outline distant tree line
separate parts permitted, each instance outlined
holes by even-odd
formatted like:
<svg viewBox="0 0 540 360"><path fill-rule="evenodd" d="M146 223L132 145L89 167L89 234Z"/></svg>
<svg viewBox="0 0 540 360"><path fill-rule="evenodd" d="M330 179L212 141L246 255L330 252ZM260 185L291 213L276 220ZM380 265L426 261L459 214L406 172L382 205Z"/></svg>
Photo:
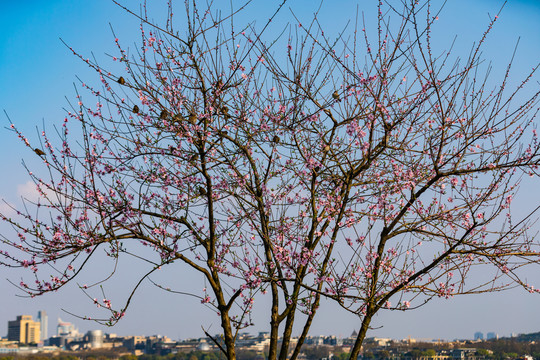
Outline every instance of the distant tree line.
<svg viewBox="0 0 540 360"><path fill-rule="evenodd" d="M515 359L527 355L531 355L536 359L540 359L540 343L536 341L528 342L524 341L520 338L502 338L504 339L493 340L476 343L474 342L468 342L459 348L476 348L477 350L475 355L486 359L495 360ZM405 358L417 359L424 357L431 357L436 355L437 351L452 349L452 343L441 343L424 342L411 344L401 343L392 343L388 346L384 347L373 345L367 345L364 349L363 356L364 360L371 359L381 360L407 357Z"/></svg>
<svg viewBox="0 0 540 360"><path fill-rule="evenodd" d="M524 342L514 338L505 338L503 339L493 340L479 343L477 347L479 348L493 351L493 355L486 355L486 356L497 360L502 359L513 358L525 355L531 355L536 359L540 359L540 345L537 341L533 342Z"/></svg>

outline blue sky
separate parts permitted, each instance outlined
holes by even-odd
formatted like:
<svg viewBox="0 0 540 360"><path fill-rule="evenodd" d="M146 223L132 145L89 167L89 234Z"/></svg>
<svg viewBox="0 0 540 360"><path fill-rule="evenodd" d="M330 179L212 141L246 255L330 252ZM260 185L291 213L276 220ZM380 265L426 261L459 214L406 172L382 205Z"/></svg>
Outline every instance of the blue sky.
<svg viewBox="0 0 540 360"><path fill-rule="evenodd" d="M23 2L2 2L0 9L0 24L2 36L0 44L0 108L31 139L37 139L36 127L51 128L62 121L67 100L74 100L76 76L84 80L95 80L96 76L61 43L60 38L88 57L93 53L100 62L107 63L108 58L105 54L114 52L114 43L109 24L113 26L119 38L127 45L137 40L138 23L108 0L60 0L42 1L33 0ZM447 301L436 300L421 309L406 313L382 313L375 321L374 327L384 326L371 332L371 336L402 338L409 336L420 338L471 338L475 331L492 331L502 334L540 331L540 297L513 290L505 293L458 298ZM104 330L121 334L165 334L173 338L199 337L203 335L200 326L210 327L210 332L219 332L219 321L211 312L201 307L198 301L167 294L148 286L139 295L124 320L114 328ZM540 61L540 1L509 0L485 47L484 58L493 62L495 75L502 73L515 45L520 37L514 75L517 80ZM99 328L97 324L76 319L60 310L64 309L83 315L93 312L95 308L77 288L71 287L62 292L35 299L17 298L15 289L4 279L9 278L18 283L19 272L0 268L0 337L7 334L7 321L19 314L36 315L39 308L49 312L49 334L54 334L57 316L76 323L82 331ZM442 44L449 43L454 35L458 36L456 50L465 54L472 42L479 38L489 20L502 6L501 0L449 0L434 33ZM0 152L4 164L0 182L0 197L17 204L17 198L32 191L20 161L26 161L30 166L38 164L36 157L7 130L0 127ZM347 336L359 326L355 319L328 306L314 324L312 334L333 334ZM340 29L352 13L375 0L341 0L324 2L321 22L331 30ZM268 17L277 1L256 1L239 20ZM289 0L294 12L302 18L308 18L315 8L314 2L307 0ZM133 264L126 263L113 287L117 293L128 287L121 279L128 275ZM164 274L167 278L180 280L187 286L194 285L193 278L184 272ZM539 197L532 184L525 184L530 193L521 199L523 207L537 201ZM256 326L252 331L265 331L267 321L262 308L256 310ZM0 123L7 127L10 122L3 112ZM152 13L156 19L164 18L157 7ZM177 1L178 15L182 12L183 4ZM366 8L366 18L375 14ZM284 11L284 18L290 17L288 9ZM153 0L154 4L163 4L163 0ZM100 271L98 263L91 271ZM5 226L0 224L0 231L5 231ZM538 278L537 274L531 273L531 278Z"/></svg>

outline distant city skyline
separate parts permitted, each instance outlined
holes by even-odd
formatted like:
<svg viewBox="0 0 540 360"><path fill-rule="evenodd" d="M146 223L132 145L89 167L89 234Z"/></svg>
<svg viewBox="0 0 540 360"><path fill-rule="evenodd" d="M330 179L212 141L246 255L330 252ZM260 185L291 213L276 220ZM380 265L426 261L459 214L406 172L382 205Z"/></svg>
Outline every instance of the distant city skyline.
<svg viewBox="0 0 540 360"><path fill-rule="evenodd" d="M64 321L58 316L56 326L56 330L53 335L48 336L48 318L46 310L39 310L38 315L35 322L42 324L39 326L40 332L40 341L42 342L52 337L64 336L72 338L82 337L85 333L95 331L104 331L100 330L90 329L83 332L79 332L78 327L75 323ZM429 341L441 339L446 341L463 340L486 340L497 339L501 337L514 337L521 333L514 333L500 335L497 332L489 331L485 333L481 331L477 331L469 337L468 334L462 334L462 336L452 339L444 339L436 337L428 338L413 338L416 340L422 340ZM17 320L24 319L27 321L32 320L32 314L19 314L12 316ZM411 337L396 338L380 335L375 338L387 338L395 340L400 340L411 339ZM114 331L115 327L107 327L104 332L108 334L120 335ZM133 333L129 334L122 334L122 336L148 336L148 334L140 334ZM350 337L352 333L357 333L354 329L351 334L339 335L338 338L345 338ZM335 334L311 334L314 336L336 336ZM150 335L164 336L172 338L169 334L152 334ZM252 332L247 329L246 333L255 335L261 331ZM188 339L193 337L177 338L176 340ZM4 336L0 334L0 338L8 338L8 335ZM8 324L15 321L9 320ZM537 331L540 332L540 326ZM198 337L204 337L203 335ZM196 335L194 338L198 338Z"/></svg>
<svg viewBox="0 0 540 360"><path fill-rule="evenodd" d="M100 330L93 330L78 338L51 337L48 344L32 345L20 344L0 339L0 353L8 355L47 354L53 358L72 354L76 356L82 351L89 357L95 354L108 359L125 358L126 353L136 356L145 355L155 356L159 359L168 359L172 355L187 354L188 358L203 360L216 357L220 350L210 336L178 340L174 340L165 336L117 336L113 334L105 334ZM407 360L422 355L421 359L456 360L473 360L498 359L533 360L538 358L538 334L519 342L461 341L442 342L438 340L424 342L413 339L394 340L382 338L367 337L361 359L400 359ZM339 338L332 336L307 336L301 354L304 358L313 360L329 358L346 359L357 336L353 333L349 338ZM265 332L256 334L239 333L236 339L238 349L244 353L244 358L256 360L263 359L270 340L270 334Z"/></svg>
<svg viewBox="0 0 540 360"><path fill-rule="evenodd" d="M93 53L104 64L110 60L106 54L115 54L114 40L109 27L110 22L121 41L128 45L138 40L138 23L109 1L54 0L46 2L6 2L0 15L0 26L5 39L0 46L0 77L3 81L0 91L0 106L11 120L2 114L4 127L11 121L34 139L38 139L35 128L45 126L51 130L63 120L64 108L69 107L64 97L73 102L75 98L73 83L78 81L76 75L85 81L96 82L96 76L60 42L59 37L88 57ZM0 334L7 334L7 323L18 314L36 314L40 310L45 310L49 319L62 318L77 324L82 333L96 329L121 335L138 334L144 335L161 334L177 339L204 336L201 326L210 333L220 333L220 322L214 311L201 305L200 300L164 292L145 282L136 294L126 315L117 326L110 328L74 316L109 317L99 310L77 285L94 282L110 270L109 263L104 265L96 263L91 265L76 283L70 283L61 291L33 299L15 296L21 293L5 279L18 284L23 273L2 267L0 305ZM404 312L381 312L375 319L368 335L401 339L409 337L452 339L462 337L473 338L476 331L497 333L502 336L513 333L530 333L540 331L540 296L516 289L505 292L450 299L434 299L420 309ZM503 72L519 38L519 43L513 75L513 85L538 63L540 56L540 2L516 0L508 3L487 42L483 58L493 62L497 77ZM436 33L448 45L457 34L456 51L465 57L471 44L480 38L489 20L501 7L503 0L450 1L441 15ZM20 204L20 196L34 197L35 191L20 163L22 159L29 165L39 167L39 161L9 130L2 127L0 131L0 149L5 174L0 179L0 197L12 204ZM359 328L358 318L333 305L324 302L311 330L312 335L333 335L346 337ZM133 283L128 275L137 269L135 264L124 258L115 276L103 291L115 301L122 302ZM343 21L335 21L355 14L357 3L363 11L364 3L344 0L337 7L330 0L323 3L323 22L335 30L344 26ZM204 285L202 280L183 268L160 272L160 279L174 287L181 286L189 291L200 292ZM254 317L255 326L246 330L255 333L268 329L267 298L259 298L255 306ZM516 199L516 214L520 206L540 203L538 190L524 178L522 194ZM258 17L274 8L274 2L256 1L243 18ZM317 7L309 0L298 0L291 3L297 16L308 17ZM524 275L533 282L539 279L537 273L529 273ZM163 15L152 12L154 5L148 4L155 19L162 19ZM372 26L372 8L365 20ZM0 233L10 231L4 224L0 224ZM3 211L11 211L3 202L0 207ZM290 13L285 9L284 18L290 18ZM490 275L481 273L478 278ZM98 290L94 296L102 296ZM180 2L178 12L182 11Z"/></svg>

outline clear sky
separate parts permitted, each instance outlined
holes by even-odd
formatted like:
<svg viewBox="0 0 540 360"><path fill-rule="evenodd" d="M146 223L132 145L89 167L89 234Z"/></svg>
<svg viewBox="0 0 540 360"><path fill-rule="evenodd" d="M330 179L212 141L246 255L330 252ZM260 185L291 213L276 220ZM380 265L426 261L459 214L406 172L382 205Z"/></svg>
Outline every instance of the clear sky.
<svg viewBox="0 0 540 360"><path fill-rule="evenodd" d="M108 0L58 0L2 1L0 7L0 109L5 110L0 116L2 125L8 126L11 120L32 139L37 139L36 127L51 128L62 121L67 100L74 100L76 76L84 80L95 80L96 76L61 43L60 38L87 56L93 53L100 62L109 62L107 55L114 52L114 39L109 24L113 26L119 38L127 45L137 40L138 23ZM423 308L405 313L382 313L376 319L371 336L402 338L472 338L474 331L496 332L502 335L540 331L540 297L517 290L502 293L481 295L445 300L434 300ZM165 293L148 285L139 293L127 315L116 327L103 330L121 335L136 334L164 334L176 339L203 336L201 324L214 333L219 333L219 320L196 300ZM485 48L484 58L493 61L495 73L501 73L520 37L515 74L518 79L540 61L540 0L509 0ZM16 289L4 279L9 278L18 284L20 273L0 267L0 336L7 335L7 321L21 314L37 315L38 309L46 310L49 315L49 335L55 334L57 317L74 322L82 331L103 328L94 323L77 319L65 313L63 309L82 315L92 314L96 308L76 287L69 287L63 291L34 299L15 297ZM457 51L463 51L481 36L490 17L503 5L501 0L449 0L435 33L443 44L457 35ZM24 159L30 167L38 162L35 155L22 145L12 133L0 127L0 154L3 167L0 177L0 197L16 205L20 196L31 194L32 189L21 163ZM346 336L359 327L358 320L327 305L314 323L312 334L332 334ZM326 0L320 19L330 30L342 27L351 14L376 0ZM268 17L277 1L255 0L240 20ZM311 0L288 0L297 15L307 19L318 3ZM111 289L113 295L128 288L122 277L128 278L132 264L126 262ZM530 184L525 184L526 196L520 197L521 204L526 207L539 200L538 191ZM168 279L185 282L188 286L200 280L181 271L164 274ZM263 303L256 311L253 332L267 330ZM159 7L151 12L156 19L165 18ZM183 2L177 1L177 12L182 13ZM375 16L371 8L366 8L366 17ZM538 273L532 272L531 279L540 279ZM99 264L94 264L93 271L99 271ZM6 231L5 225L0 224L0 231ZM165 0L152 0L160 5ZM283 17L289 18L288 8ZM398 4L402 0L388 0ZM136 0L129 0L134 7Z"/></svg>

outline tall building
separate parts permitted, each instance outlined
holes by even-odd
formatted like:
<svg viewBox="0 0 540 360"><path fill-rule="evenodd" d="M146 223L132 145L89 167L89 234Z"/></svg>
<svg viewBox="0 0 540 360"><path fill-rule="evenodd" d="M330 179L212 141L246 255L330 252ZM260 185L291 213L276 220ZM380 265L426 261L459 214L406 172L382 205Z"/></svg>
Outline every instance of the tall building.
<svg viewBox="0 0 540 360"><path fill-rule="evenodd" d="M38 314L37 319L40 323L40 334L42 339L45 340L48 338L48 317L46 311L38 311Z"/></svg>
<svg viewBox="0 0 540 360"><path fill-rule="evenodd" d="M73 324L69 322L65 322L58 318L57 332L57 336L61 336L74 338L79 336L79 332L78 331Z"/></svg>
<svg viewBox="0 0 540 360"><path fill-rule="evenodd" d="M487 332L487 340L497 339L499 338L498 334L497 334L493 332L489 332L488 334Z"/></svg>
<svg viewBox="0 0 540 360"><path fill-rule="evenodd" d="M36 343L40 343L40 323L32 320L32 315L20 315L13 321L8 321L8 341L17 341L23 344Z"/></svg>
<svg viewBox="0 0 540 360"><path fill-rule="evenodd" d="M484 334L481 332L475 332L474 336L474 340L483 340L484 338Z"/></svg>

